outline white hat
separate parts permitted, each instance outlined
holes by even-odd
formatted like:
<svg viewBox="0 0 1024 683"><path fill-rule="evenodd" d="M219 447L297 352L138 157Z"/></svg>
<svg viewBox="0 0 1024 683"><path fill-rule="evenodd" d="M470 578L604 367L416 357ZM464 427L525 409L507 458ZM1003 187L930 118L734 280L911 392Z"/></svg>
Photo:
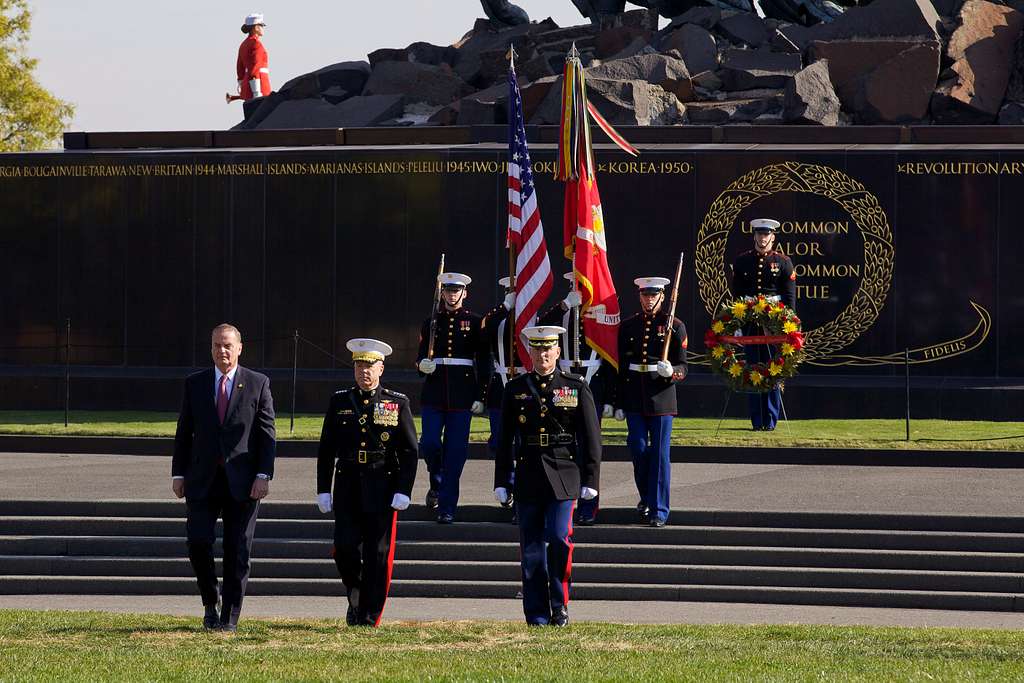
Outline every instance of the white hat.
<svg viewBox="0 0 1024 683"><path fill-rule="evenodd" d="M506 276L499 279L498 282L499 286L506 289L511 286L511 282L510 277Z"/></svg>
<svg viewBox="0 0 1024 683"><path fill-rule="evenodd" d="M749 222L751 227L754 232L760 232L765 231L774 233L780 227L780 223L778 221L771 219L754 219Z"/></svg>
<svg viewBox="0 0 1024 683"><path fill-rule="evenodd" d="M557 344L559 336L567 331L564 327L556 326L532 326L526 327L523 331L523 335L527 338L529 346L539 348L548 348Z"/></svg>
<svg viewBox="0 0 1024 683"><path fill-rule="evenodd" d="M459 286L464 287L468 286L473 280L468 276L460 273L450 272L446 272L438 276L438 280L442 286L453 287Z"/></svg>
<svg viewBox="0 0 1024 683"><path fill-rule="evenodd" d="M568 281L571 282L575 282L575 274L572 270L563 274L563 278Z"/></svg>
<svg viewBox="0 0 1024 683"><path fill-rule="evenodd" d="M348 341L346 344L347 349L352 352L352 361L359 361L374 362L382 360L387 356L391 354L393 350L391 346L384 342L373 339L365 338L355 338Z"/></svg>
<svg viewBox="0 0 1024 683"><path fill-rule="evenodd" d="M672 282L668 279L663 277L642 277L634 279L634 282L640 290L653 289L658 289L662 290Z"/></svg>
<svg viewBox="0 0 1024 683"><path fill-rule="evenodd" d="M264 18L264 14L260 13L251 13L245 17L243 26L248 27L258 25L265 25Z"/></svg>

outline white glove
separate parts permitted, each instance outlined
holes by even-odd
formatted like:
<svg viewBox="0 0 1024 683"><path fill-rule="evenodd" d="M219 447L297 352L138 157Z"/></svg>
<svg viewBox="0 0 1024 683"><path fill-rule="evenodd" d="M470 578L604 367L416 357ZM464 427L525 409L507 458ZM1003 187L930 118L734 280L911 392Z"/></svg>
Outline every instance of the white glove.
<svg viewBox="0 0 1024 683"><path fill-rule="evenodd" d="M620 421L625 420L625 414L622 409L618 409L614 411L614 419Z"/></svg>
<svg viewBox="0 0 1024 683"><path fill-rule="evenodd" d="M504 309L511 311L515 304L516 299L516 295L513 291L505 295L503 302Z"/></svg>
<svg viewBox="0 0 1024 683"><path fill-rule="evenodd" d="M573 290L563 299L562 303L567 309L581 305L581 296L579 292L575 290Z"/></svg>
<svg viewBox="0 0 1024 683"><path fill-rule="evenodd" d="M608 404L604 404L602 409L602 413L601 418L612 418L614 413L613 405Z"/></svg>
<svg viewBox="0 0 1024 683"><path fill-rule="evenodd" d="M400 511L407 509L410 504L410 498L402 493L395 493L390 506L394 509Z"/></svg>
<svg viewBox="0 0 1024 683"><path fill-rule="evenodd" d="M494 489L494 495L497 501L501 504L505 504L508 500L508 492L506 488L502 487L498 487Z"/></svg>
<svg viewBox="0 0 1024 683"><path fill-rule="evenodd" d="M242 80L238 80L237 83L236 92L240 94L241 93L242 85Z"/></svg>
<svg viewBox="0 0 1024 683"><path fill-rule="evenodd" d="M591 500L595 498L598 494L597 490L585 486L581 488L579 497L584 500Z"/></svg>
<svg viewBox="0 0 1024 683"><path fill-rule="evenodd" d="M249 79L250 88L252 92L253 97L262 97L261 88L261 82L259 78Z"/></svg>
<svg viewBox="0 0 1024 683"><path fill-rule="evenodd" d="M432 374L436 369L436 362L431 359L425 358L420 361L418 365L419 371L425 374Z"/></svg>
<svg viewBox="0 0 1024 683"><path fill-rule="evenodd" d="M321 513L327 514L332 511L332 493L320 493L317 497L317 504Z"/></svg>
<svg viewBox="0 0 1024 683"><path fill-rule="evenodd" d="M659 360L657 364L657 374L664 378L670 378L674 372L672 364L668 361L664 360Z"/></svg>
<svg viewBox="0 0 1024 683"><path fill-rule="evenodd" d="M484 413L485 407L484 403L480 401L473 401L471 408L471 413L474 415L481 415Z"/></svg>

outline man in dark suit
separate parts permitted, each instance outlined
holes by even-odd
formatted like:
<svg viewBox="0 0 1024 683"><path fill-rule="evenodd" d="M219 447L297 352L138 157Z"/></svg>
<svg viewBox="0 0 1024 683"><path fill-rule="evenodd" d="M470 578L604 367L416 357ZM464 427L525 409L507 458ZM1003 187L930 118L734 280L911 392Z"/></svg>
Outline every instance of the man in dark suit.
<svg viewBox="0 0 1024 683"><path fill-rule="evenodd" d="M172 463L172 490L177 497L186 499L186 529L189 558L196 576L205 609L204 628L236 631L249 572L251 548L259 503L269 492L269 482L273 475L276 440L273 404L268 377L237 365L243 344L239 330L230 324L222 324L213 329L211 353L215 367L192 374L186 379L183 403L177 425ZM213 553L217 517L223 518L223 588L219 596ZM218 596L223 604L219 615L217 611Z"/></svg>
<svg viewBox="0 0 1024 683"><path fill-rule="evenodd" d="M499 503L505 503L513 486L512 474L515 467L514 492L520 535L524 614L529 625L567 625L572 549L572 511L577 498L588 500L597 497L601 454L600 431L591 391L584 379L558 370L557 363L560 353L558 338L566 329L556 326L539 326L524 329L534 370L509 381L503 393L501 433L495 466L495 496Z"/></svg>
<svg viewBox="0 0 1024 683"><path fill-rule="evenodd" d="M324 419L317 460L317 502L321 513L335 512L334 559L348 596L346 623L350 626L379 626L391 582L398 512L408 508L417 468L417 444L415 427L407 395L382 387L380 382L386 357L392 353L392 346L367 337L348 340L347 347L352 353L356 386L334 393Z"/></svg>

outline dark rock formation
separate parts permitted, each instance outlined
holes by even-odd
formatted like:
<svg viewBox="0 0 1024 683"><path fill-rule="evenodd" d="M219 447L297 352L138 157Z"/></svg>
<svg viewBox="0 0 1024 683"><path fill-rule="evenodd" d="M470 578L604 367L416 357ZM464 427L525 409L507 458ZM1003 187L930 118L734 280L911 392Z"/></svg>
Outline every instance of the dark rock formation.
<svg viewBox="0 0 1024 683"><path fill-rule="evenodd" d="M716 40L709 31L695 24L684 24L663 39L660 45L661 51L666 52L677 50L688 71L693 74L716 69L718 65L718 52Z"/></svg>
<svg viewBox="0 0 1024 683"><path fill-rule="evenodd" d="M959 13L960 25L950 38L946 53L952 64L949 70L953 75L939 84L931 103L932 116L936 123L989 123L997 118L1006 92L1017 42L1024 26L1024 14L1012 8L993 4L985 0L966 0Z"/></svg>
<svg viewBox="0 0 1024 683"><path fill-rule="evenodd" d="M373 70L363 92L366 95L403 94L409 102L423 102L436 105L446 105L470 93L472 89L447 66L437 66L407 62L386 61L378 64Z"/></svg>
<svg viewBox="0 0 1024 683"><path fill-rule="evenodd" d="M751 50L731 49L723 52L720 73L725 90L747 90L757 88L784 88L788 82L801 68L801 60L799 55L774 53L767 50Z"/></svg>
<svg viewBox="0 0 1024 683"><path fill-rule="evenodd" d="M796 74L785 88L783 118L787 122L816 124L835 127L839 121L840 103L829 78L828 63L823 60L814 63Z"/></svg>

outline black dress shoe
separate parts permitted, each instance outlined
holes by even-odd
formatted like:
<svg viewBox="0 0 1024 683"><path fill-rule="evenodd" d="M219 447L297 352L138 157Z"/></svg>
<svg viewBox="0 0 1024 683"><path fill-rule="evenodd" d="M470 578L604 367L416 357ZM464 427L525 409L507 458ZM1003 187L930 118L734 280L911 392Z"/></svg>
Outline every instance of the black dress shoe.
<svg viewBox="0 0 1024 683"><path fill-rule="evenodd" d="M437 509L438 505L438 495L437 491L431 488L427 492L425 498L425 505L429 510L433 510Z"/></svg>
<svg viewBox="0 0 1024 683"><path fill-rule="evenodd" d="M440 513L437 518L437 522L440 524L452 524L454 521L454 515L447 513Z"/></svg>
<svg viewBox="0 0 1024 683"><path fill-rule="evenodd" d="M220 617L220 630L228 632L233 632L237 631L237 624L239 619L240 607L232 607L227 605L223 605Z"/></svg>
<svg viewBox="0 0 1024 683"><path fill-rule="evenodd" d="M649 516L650 512L648 506L642 502L639 502L636 507L637 512L638 516L642 522L646 522Z"/></svg>
<svg viewBox="0 0 1024 683"><path fill-rule="evenodd" d="M205 612L203 620L203 627L207 630L218 630L220 627L220 620L216 605L205 606Z"/></svg>
<svg viewBox="0 0 1024 683"><path fill-rule="evenodd" d="M666 525L666 521L661 519L657 517L651 517L649 521L649 526L653 527L658 528L664 527Z"/></svg>
<svg viewBox="0 0 1024 683"><path fill-rule="evenodd" d="M579 526L593 526L596 522L596 517L579 516L575 523Z"/></svg>
<svg viewBox="0 0 1024 683"><path fill-rule="evenodd" d="M359 621L356 608L350 604L346 613L346 624L349 626L355 626L359 625Z"/></svg>
<svg viewBox="0 0 1024 683"><path fill-rule="evenodd" d="M569 618L566 606L554 611L549 625L563 627L569 625Z"/></svg>

